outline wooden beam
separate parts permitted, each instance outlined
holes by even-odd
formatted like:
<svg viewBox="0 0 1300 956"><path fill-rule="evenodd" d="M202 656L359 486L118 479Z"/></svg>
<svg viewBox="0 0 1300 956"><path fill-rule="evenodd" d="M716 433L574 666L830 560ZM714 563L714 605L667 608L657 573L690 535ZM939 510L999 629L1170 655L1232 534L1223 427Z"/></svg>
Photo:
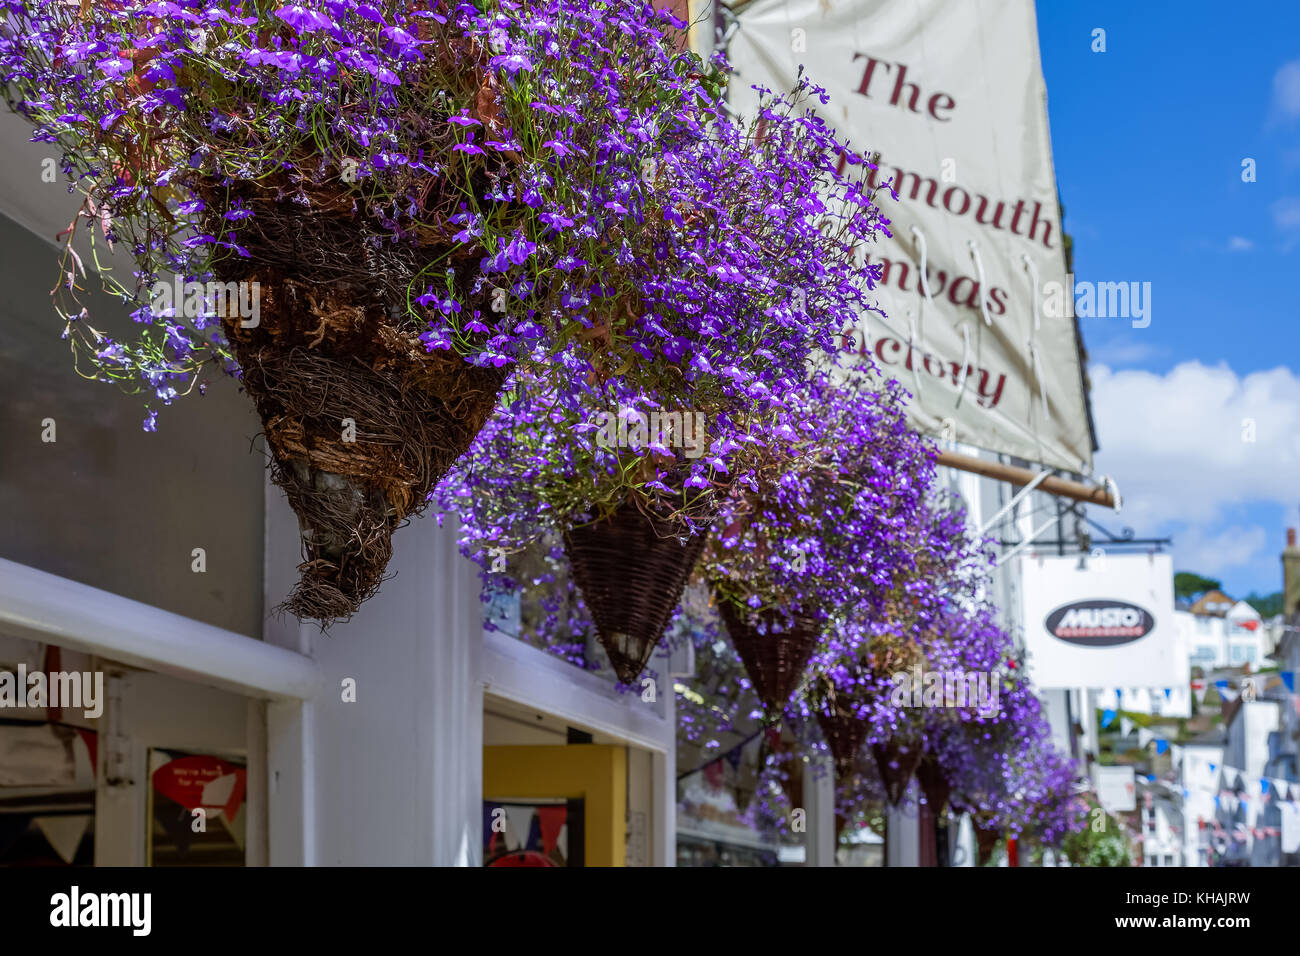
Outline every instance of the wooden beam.
<svg viewBox="0 0 1300 956"><path fill-rule="evenodd" d="M1030 483L1038 474L1033 470L972 457L949 451L942 451L936 460L939 465L973 473L981 476L1022 486ZM1050 475L1038 485L1038 490L1058 496L1090 504L1095 504L1114 509L1116 505L1115 497L1107 487L1090 485Z"/></svg>

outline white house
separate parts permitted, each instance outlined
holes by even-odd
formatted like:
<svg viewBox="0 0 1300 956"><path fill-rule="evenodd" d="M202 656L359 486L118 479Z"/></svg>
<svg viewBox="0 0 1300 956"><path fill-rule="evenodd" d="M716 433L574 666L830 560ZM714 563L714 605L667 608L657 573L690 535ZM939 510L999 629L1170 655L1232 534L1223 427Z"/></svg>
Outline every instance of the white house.
<svg viewBox="0 0 1300 956"><path fill-rule="evenodd" d="M1271 651L1270 629L1257 610L1245 602L1235 600L1214 589L1186 609L1174 610L1175 625L1191 666L1198 667L1207 672L1213 669L1249 667L1252 671L1266 665L1266 659Z"/></svg>

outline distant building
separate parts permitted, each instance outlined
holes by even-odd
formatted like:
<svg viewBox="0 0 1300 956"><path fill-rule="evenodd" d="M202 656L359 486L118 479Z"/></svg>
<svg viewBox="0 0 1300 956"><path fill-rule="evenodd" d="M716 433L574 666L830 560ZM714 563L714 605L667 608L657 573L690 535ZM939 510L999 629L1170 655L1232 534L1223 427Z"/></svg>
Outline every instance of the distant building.
<svg viewBox="0 0 1300 956"><path fill-rule="evenodd" d="M1266 665L1266 659L1273 649L1274 628L1267 624L1256 609L1244 601L1238 601L1217 590L1212 590L1185 609L1179 608L1174 611L1175 626L1191 667L1199 667L1206 672L1219 668L1248 668L1252 671Z"/></svg>

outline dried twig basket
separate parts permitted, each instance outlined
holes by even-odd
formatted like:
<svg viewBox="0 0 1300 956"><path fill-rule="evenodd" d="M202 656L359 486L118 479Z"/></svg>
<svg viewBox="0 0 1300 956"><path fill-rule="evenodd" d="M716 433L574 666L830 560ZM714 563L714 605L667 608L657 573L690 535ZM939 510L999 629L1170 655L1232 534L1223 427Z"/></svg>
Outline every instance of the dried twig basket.
<svg viewBox="0 0 1300 956"><path fill-rule="evenodd" d="M919 743L906 740L894 735L887 743L873 743L871 747L889 804L896 806L900 803L907 790L908 784L922 757L922 749Z"/></svg>
<svg viewBox="0 0 1300 956"><path fill-rule="evenodd" d="M919 786L932 813L937 816L943 812L951 794L952 787L935 756L928 752L921 759L914 772Z"/></svg>
<svg viewBox="0 0 1300 956"><path fill-rule="evenodd" d="M976 818L972 818L972 822L977 846L977 865L984 866L990 862L999 841L1003 835L1002 829L994 825L989 825Z"/></svg>
<svg viewBox="0 0 1300 956"><path fill-rule="evenodd" d="M472 366L450 351L427 352L420 340L421 321L405 312L407 285L431 249L383 242L365 219L331 207L339 199L326 193L301 204L267 189L242 184L239 197L257 212L239 236L250 256L229 256L215 265L222 283L249 283L259 302L259 320L251 323L225 309L221 324L240 367L242 384L258 408L271 458L271 477L284 491L300 522L303 557L298 585L281 607L301 618L328 624L347 617L377 591L392 553L391 534L401 522L424 509L428 492L467 448L490 414L507 370ZM224 209L231 200L212 185L209 208Z"/></svg>
<svg viewBox="0 0 1300 956"><path fill-rule="evenodd" d="M669 521L641 512L634 503L625 502L610 517L566 530L564 539L574 578L593 617L600 640L621 682L633 683L645 667L668 624L708 537L701 532L681 540Z"/></svg>
<svg viewBox="0 0 1300 956"><path fill-rule="evenodd" d="M771 714L779 714L798 685L817 643L819 633L817 625L808 618L798 615L788 620L773 611L747 613L719 595L718 602L720 614L757 695Z"/></svg>
<svg viewBox="0 0 1300 956"><path fill-rule="evenodd" d="M857 757L868 734L868 723L856 716L836 711L820 711L815 715L825 740L834 760L837 774L841 777L849 777L854 771Z"/></svg>

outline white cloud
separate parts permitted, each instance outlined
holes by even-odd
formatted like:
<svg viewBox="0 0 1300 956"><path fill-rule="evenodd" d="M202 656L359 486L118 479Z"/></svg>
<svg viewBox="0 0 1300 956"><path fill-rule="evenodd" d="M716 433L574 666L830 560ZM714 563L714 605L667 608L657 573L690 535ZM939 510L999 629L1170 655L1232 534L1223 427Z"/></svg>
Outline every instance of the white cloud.
<svg viewBox="0 0 1300 956"><path fill-rule="evenodd" d="M1274 104L1279 113L1288 117L1300 117L1300 59L1283 64L1274 76Z"/></svg>
<svg viewBox="0 0 1300 956"><path fill-rule="evenodd" d="M1229 569L1247 566L1260 557L1275 561L1279 544L1277 534L1269 534L1262 526L1232 525L1216 532L1207 532L1203 527L1193 526L1178 530L1173 547L1176 567L1180 569L1199 569L1201 573L1217 576Z"/></svg>
<svg viewBox="0 0 1300 956"><path fill-rule="evenodd" d="M1254 243L1250 240L1246 238L1238 236L1233 236L1229 238L1227 247L1229 251L1248 251L1254 248Z"/></svg>
<svg viewBox="0 0 1300 956"><path fill-rule="evenodd" d="M1091 365L1096 366L1130 365L1149 361L1159 355L1163 351L1148 343L1147 337L1134 335L1122 335L1112 337L1099 345L1089 346L1088 351Z"/></svg>
<svg viewBox="0 0 1300 956"><path fill-rule="evenodd" d="M1097 472L1110 474L1118 481L1124 498L1123 522L1146 533L1168 523L1208 526L1223 522L1230 508L1263 502L1293 506L1300 492L1300 378L1283 367L1239 377L1225 365L1213 367L1186 361L1165 374L1091 366L1092 401L1101 450L1097 456Z"/></svg>
<svg viewBox="0 0 1300 956"><path fill-rule="evenodd" d="M1275 201L1271 207L1274 223L1280 230L1288 230L1300 227L1300 197L1285 197Z"/></svg>

